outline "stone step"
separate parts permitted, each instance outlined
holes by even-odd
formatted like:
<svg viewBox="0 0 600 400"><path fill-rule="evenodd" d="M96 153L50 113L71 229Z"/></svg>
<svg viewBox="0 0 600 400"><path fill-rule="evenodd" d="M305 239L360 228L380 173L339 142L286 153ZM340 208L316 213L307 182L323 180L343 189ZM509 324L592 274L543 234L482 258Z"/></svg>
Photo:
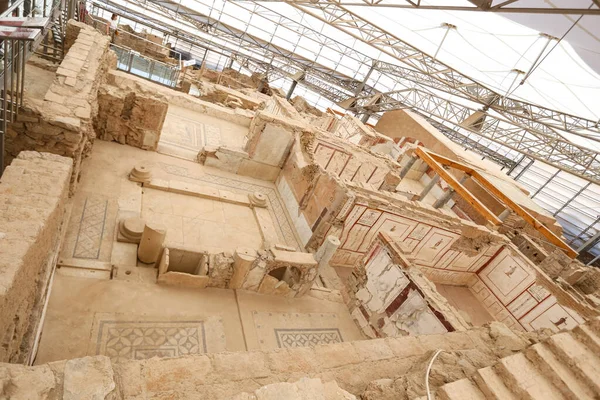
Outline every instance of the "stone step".
<svg viewBox="0 0 600 400"><path fill-rule="evenodd" d="M475 384L468 379L465 378L442 386L436 391L437 398L441 400L485 400L486 398L484 394L479 390Z"/></svg>
<svg viewBox="0 0 600 400"><path fill-rule="evenodd" d="M592 331L592 329L587 325L577 325L571 332L579 342L583 343L587 347L591 349L595 354L600 354L600 336Z"/></svg>
<svg viewBox="0 0 600 400"><path fill-rule="evenodd" d="M501 359L494 367L494 370L501 376L506 385L516 394L518 399L541 400L560 400L565 399L557 389L550 381L546 379L524 355L523 353L518 353Z"/></svg>
<svg viewBox="0 0 600 400"><path fill-rule="evenodd" d="M583 344L579 342L572 336L570 332L564 332L553 335L545 342L561 362L569 366L569 368L595 392L600 393L600 364L600 359L594 355L592 350Z"/></svg>
<svg viewBox="0 0 600 400"><path fill-rule="evenodd" d="M589 329L597 335L600 336L600 317L599 317L592 319L587 322L586 322L585 326L589 327Z"/></svg>
<svg viewBox="0 0 600 400"><path fill-rule="evenodd" d="M587 387L584 382L580 381L574 372L569 369L568 365L560 361L544 343L537 343L525 351L526 356L558 389L566 398L576 400L594 399L594 392Z"/></svg>
<svg viewBox="0 0 600 400"><path fill-rule="evenodd" d="M501 400L518 400L518 397L513 394L504 383L501 377L494 371L492 367L486 367L478 370L473 378L472 378L479 388L488 399Z"/></svg>

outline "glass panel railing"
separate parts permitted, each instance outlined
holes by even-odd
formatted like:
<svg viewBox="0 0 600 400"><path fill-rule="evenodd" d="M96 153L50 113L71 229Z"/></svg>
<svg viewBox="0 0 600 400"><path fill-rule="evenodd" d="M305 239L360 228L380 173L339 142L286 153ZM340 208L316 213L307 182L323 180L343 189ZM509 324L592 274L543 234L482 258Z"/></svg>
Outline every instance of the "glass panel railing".
<svg viewBox="0 0 600 400"><path fill-rule="evenodd" d="M170 87L175 87L179 76L179 67L163 63L142 55L129 49L112 44L111 48L117 55L118 60L117 65L118 69Z"/></svg>

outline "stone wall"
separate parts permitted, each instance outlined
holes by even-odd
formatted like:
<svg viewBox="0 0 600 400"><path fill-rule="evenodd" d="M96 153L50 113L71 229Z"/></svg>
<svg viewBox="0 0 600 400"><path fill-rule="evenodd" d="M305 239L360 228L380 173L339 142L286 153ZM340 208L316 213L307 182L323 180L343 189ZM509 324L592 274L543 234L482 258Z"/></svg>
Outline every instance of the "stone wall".
<svg viewBox="0 0 600 400"><path fill-rule="evenodd" d="M324 382L336 381L340 388L356 395L373 390L372 381L388 380L391 384L395 378L410 377L415 381L405 379L406 389L411 391L411 399L424 395L423 379L425 367L436 349L446 350L447 354L439 357L431 379L433 388L474 374L477 369L492 365L500 358L525 349L531 344L545 338L539 334L516 334L501 324L494 323L489 326L464 332L414 337L391 338L320 345L313 348L288 348L264 352L258 351L210 354L177 358L156 358L113 363L105 356L88 357L32 367L0 363L0 387L10 388L12 398L59 400L78 393L86 398L135 400L163 398L178 399L229 400L242 393L253 392L265 385L280 382L294 382L304 377L319 378Z"/></svg>
<svg viewBox="0 0 600 400"><path fill-rule="evenodd" d="M251 121L246 143L243 151L222 146L217 148L207 146L199 153L198 160L202 164L242 175L264 180L275 181L288 157L298 135L302 132L308 132L309 128L299 122L278 117L263 110L256 113Z"/></svg>
<svg viewBox="0 0 600 400"><path fill-rule="evenodd" d="M237 107L249 110L256 110L264 101L251 97L229 87L218 84L214 84L207 82L197 82L198 88L200 94L199 98L204 101L206 101L226 107L235 108Z"/></svg>
<svg viewBox="0 0 600 400"><path fill-rule="evenodd" d="M39 319L49 274L55 264L72 169L72 159L47 153L24 151L19 154L5 170L0 181L0 360L6 362L27 362L34 337L34 332Z"/></svg>
<svg viewBox="0 0 600 400"><path fill-rule="evenodd" d="M166 97L149 89L150 87L140 85L138 88L125 88L109 85L103 85L98 92L98 113L94 121L94 127L99 140L114 141L147 150L156 150L168 109L168 101Z"/></svg>
<svg viewBox="0 0 600 400"><path fill-rule="evenodd" d="M179 92L167 87L121 71L113 70L109 72L106 84L117 87L127 92L153 93L157 96L162 96L167 99L168 104L184 108L238 124L242 126L249 126L255 113L242 109L231 109L219 106L196 98L185 93Z"/></svg>
<svg viewBox="0 0 600 400"><path fill-rule="evenodd" d="M80 171L81 160L89 154L95 135L91 123L97 112L97 94L99 86L104 82L107 72L114 60L114 54L108 51L109 39L86 25L70 20L67 27L68 36L72 38L74 34L69 32L79 32L76 39L57 70L55 79L42 99L33 97L25 93L23 106L15 123L10 124L6 137L7 164L23 150L31 150L48 152L68 157L73 159L73 175L71 181L71 190L74 190Z"/></svg>

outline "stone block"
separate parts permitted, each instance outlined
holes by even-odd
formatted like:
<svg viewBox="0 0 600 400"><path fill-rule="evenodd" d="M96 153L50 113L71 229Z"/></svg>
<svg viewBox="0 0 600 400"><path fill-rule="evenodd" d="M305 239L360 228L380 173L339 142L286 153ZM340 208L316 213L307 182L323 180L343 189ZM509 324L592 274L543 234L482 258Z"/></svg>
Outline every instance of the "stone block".
<svg viewBox="0 0 600 400"><path fill-rule="evenodd" d="M400 358L406 358L410 357L419 356L426 353L429 349L423 346L416 337L412 336L404 336L406 337L392 338L386 338L387 344L392 350L395 355Z"/></svg>
<svg viewBox="0 0 600 400"><path fill-rule="evenodd" d="M280 349L266 353L268 365L273 372L277 374L281 373L286 374L302 372L300 373L308 373L317 369L319 365L316 359L315 354L313 349L309 347L297 347L299 348L285 349Z"/></svg>
<svg viewBox="0 0 600 400"><path fill-rule="evenodd" d="M352 344L347 342L342 343L338 343L326 345L319 345L314 348L316 358L322 367L326 369L335 368L360 362L360 358L356 350Z"/></svg>
<svg viewBox="0 0 600 400"><path fill-rule="evenodd" d="M114 379L112 366L109 358L105 356L95 356L70 360L66 362L64 373L64 389L63 400L81 400L85 399L96 400L103 400L115 389L116 385Z"/></svg>
<svg viewBox="0 0 600 400"><path fill-rule="evenodd" d="M213 356L213 361L216 374L222 375L225 379L233 381L248 379L252 379L268 377L271 373L267 366L264 353L260 352L236 352L234 353L218 353Z"/></svg>
<svg viewBox="0 0 600 400"><path fill-rule="evenodd" d="M173 271L169 271L165 273L158 276L157 283L159 283L174 286L185 287L195 289L203 289L207 287L209 282L209 276L201 276L178 272Z"/></svg>
<svg viewBox="0 0 600 400"><path fill-rule="evenodd" d="M148 392L157 393L190 389L194 389L198 386L207 383L207 378L210 374L212 370L211 361L208 356L202 355L198 356L177 358L154 358L144 361L142 367L142 377Z"/></svg>
<svg viewBox="0 0 600 400"><path fill-rule="evenodd" d="M281 170L278 166L273 166L265 164L251 160L242 160L237 170L237 174L241 175L274 182L278 177Z"/></svg>
<svg viewBox="0 0 600 400"><path fill-rule="evenodd" d="M76 78L78 73L69 69L63 68L64 67L60 67L56 70L56 74L60 76L70 77L72 78Z"/></svg>
<svg viewBox="0 0 600 400"><path fill-rule="evenodd" d="M359 357L363 360L370 361L381 360L391 358L395 356L392 350L388 345L385 339L373 339L371 340L361 340L352 342L353 345Z"/></svg>
<svg viewBox="0 0 600 400"><path fill-rule="evenodd" d="M51 369L46 365L35 367L27 367L19 365L11 365L7 367L0 367L0 381L3 385L5 390L9 390L10 399L17 400L40 399L47 399L56 389L56 384L54 376ZM5 392L2 394L9 394Z"/></svg>

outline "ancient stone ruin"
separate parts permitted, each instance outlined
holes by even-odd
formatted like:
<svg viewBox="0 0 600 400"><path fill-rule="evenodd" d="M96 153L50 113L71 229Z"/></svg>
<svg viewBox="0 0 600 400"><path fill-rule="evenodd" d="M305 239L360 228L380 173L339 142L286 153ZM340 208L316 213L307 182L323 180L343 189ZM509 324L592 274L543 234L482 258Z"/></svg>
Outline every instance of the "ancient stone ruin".
<svg viewBox="0 0 600 400"><path fill-rule="evenodd" d="M68 50L59 64L34 54L28 59L23 104L7 131L5 164L0 186L0 399L130 399L280 400L428 399L428 392L441 399L595 399L600 391L600 271L582 264L564 240L560 224L530 199L526 190L499 170L453 144L423 118L403 109L386 113L373 128L351 115L319 110L298 96L288 101L259 77L234 71L190 70L173 88L118 69L114 44L166 62L169 55L151 33L119 35L116 44L91 20L67 22Z"/></svg>

